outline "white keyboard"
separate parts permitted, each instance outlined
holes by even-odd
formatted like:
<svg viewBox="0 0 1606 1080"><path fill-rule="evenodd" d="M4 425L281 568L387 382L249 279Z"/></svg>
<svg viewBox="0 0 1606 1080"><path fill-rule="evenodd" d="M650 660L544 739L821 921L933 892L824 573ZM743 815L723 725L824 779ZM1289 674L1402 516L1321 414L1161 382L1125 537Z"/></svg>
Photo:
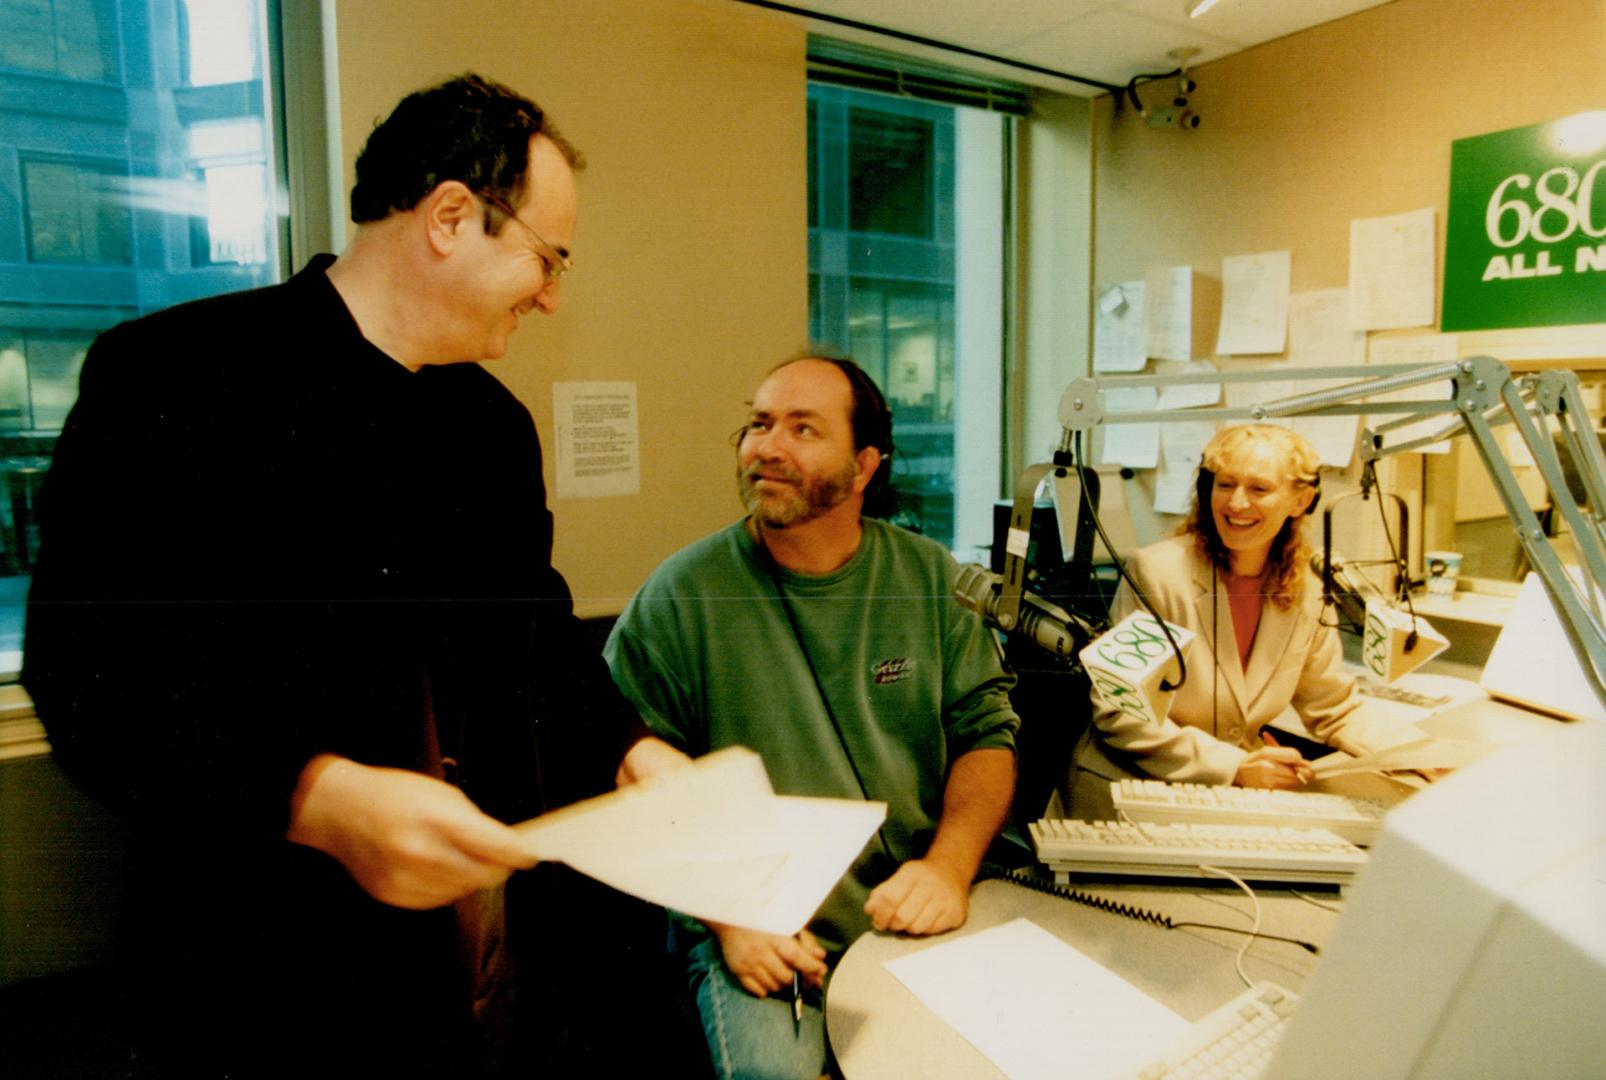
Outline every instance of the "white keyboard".
<svg viewBox="0 0 1606 1080"><path fill-rule="evenodd" d="M1110 782L1114 806L1133 820L1168 823L1216 823L1326 829L1355 844L1368 847L1381 828L1388 807L1381 801L1330 793L1178 783L1144 779L1126 779Z"/></svg>
<svg viewBox="0 0 1606 1080"><path fill-rule="evenodd" d="M1201 866L1211 866L1250 880L1347 885L1367 860L1366 854L1353 844L1326 830L1249 826L1043 819L1028 825L1039 860L1054 871L1056 881L1063 884L1071 873L1210 878Z"/></svg>
<svg viewBox="0 0 1606 1080"><path fill-rule="evenodd" d="M1271 982L1260 982L1191 1026L1186 1033L1166 1048L1163 1054L1134 1074L1134 1080L1253 1080L1262 1074L1299 1001L1297 995Z"/></svg>

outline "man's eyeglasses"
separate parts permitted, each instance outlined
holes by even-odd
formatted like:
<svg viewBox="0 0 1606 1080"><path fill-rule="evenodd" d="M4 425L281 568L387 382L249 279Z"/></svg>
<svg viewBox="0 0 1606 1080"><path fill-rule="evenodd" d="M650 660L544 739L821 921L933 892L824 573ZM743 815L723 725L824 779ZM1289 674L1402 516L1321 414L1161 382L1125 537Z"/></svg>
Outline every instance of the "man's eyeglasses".
<svg viewBox="0 0 1606 1080"><path fill-rule="evenodd" d="M537 249L537 255L541 260L549 283L555 283L566 273L573 269L573 261L547 240L535 229L519 217L513 207L497 196L481 191L478 195L483 201L499 210L516 224L527 232L550 256Z"/></svg>

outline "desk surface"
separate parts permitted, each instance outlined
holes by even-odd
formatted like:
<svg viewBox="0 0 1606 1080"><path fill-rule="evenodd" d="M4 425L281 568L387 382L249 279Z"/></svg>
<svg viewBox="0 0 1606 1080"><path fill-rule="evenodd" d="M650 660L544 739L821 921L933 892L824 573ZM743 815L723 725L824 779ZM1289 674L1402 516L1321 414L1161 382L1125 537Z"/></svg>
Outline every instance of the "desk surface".
<svg viewBox="0 0 1606 1080"><path fill-rule="evenodd" d="M930 939L875 933L864 934L844 955L830 980L826 1009L830 1044L846 1080L874 1080L879 1077L968 1078L1003 1076L995 1066L882 966L888 960L1025 916L1189 1020L1198 1020L1243 989L1233 962L1243 936L1202 928L1165 929L996 879L975 886L965 927ZM1253 923L1250 899L1234 885L1203 882L1171 885L1088 882L1080 886L1086 893L1160 911L1178 921L1208 922L1247 929ZM1340 916L1296 897L1290 890L1256 887L1262 906L1262 931L1324 944ZM1319 959L1292 944L1259 940L1251 946L1243 964L1251 980L1268 979L1298 991ZM1317 888L1306 892L1326 904L1343 905L1336 892Z"/></svg>
<svg viewBox="0 0 1606 1080"><path fill-rule="evenodd" d="M874 933L864 935L844 955L830 980L826 1010L829 1041L846 1080L908 1077L951 1078L1000 1077L998 1069L882 966L885 961L1023 917L1049 931L1192 1022L1241 992L1234 961L1243 936L1202 928L1165 929L1002 881L987 881L973 888L968 924L948 934L926 939ZM1076 884L1083 892L1162 912L1178 922L1203 922L1248 928L1253 918L1249 898L1229 883L1107 882L1088 879ZM1496 702L1474 701L1448 709L1419 727L1438 735L1485 740L1492 745L1518 741L1553 728L1560 721ZM1297 897L1293 890L1259 886L1263 931L1325 945L1340 916ZM1250 980L1268 979L1298 992L1319 958L1291 944L1260 940L1251 945L1243 963ZM1352 774L1323 780L1317 788L1394 803L1417 785L1369 774ZM1335 891L1301 890L1341 910L1343 902Z"/></svg>

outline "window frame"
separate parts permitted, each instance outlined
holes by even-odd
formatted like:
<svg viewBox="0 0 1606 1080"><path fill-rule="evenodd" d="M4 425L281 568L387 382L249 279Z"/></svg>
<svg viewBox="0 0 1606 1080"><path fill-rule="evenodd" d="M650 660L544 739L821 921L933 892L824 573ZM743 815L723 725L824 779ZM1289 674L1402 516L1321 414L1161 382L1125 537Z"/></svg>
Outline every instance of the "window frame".
<svg viewBox="0 0 1606 1080"><path fill-rule="evenodd" d="M946 282L946 295L932 298L947 314L936 321L949 331L936 356L934 404L944 401L943 349L950 354L947 378L956 411L950 420L901 420L894 426L902 461L895 464L894 486L920 485L922 478L906 468L913 456L904 450L946 423L952 431L953 458L946 471L953 477L943 518L950 525L942 538L964 559L991 542L992 505L1007 492L1008 434L1004 413L1013 347L1014 261L1016 217L1015 121L1031 101L1031 91L996 95L1012 107L992 107L987 91L922 96L906 91L896 98L880 92L895 84L907 88L911 80L891 74L900 58L876 51L879 79L866 82L863 64L849 64L851 78L839 77L842 52L860 52L858 47L813 37L809 42L808 148L809 321L812 340L853 354L849 324L856 279L879 276L886 280ZM992 249L978 258L997 279L996 301L974 297L965 276L977 237L959 222L961 193L957 186L945 200L939 193L928 205L928 235L852 231L847 192L835 193L826 173L850 167L827 142L836 134L848 156L847 108L840 100L828 108L826 90L839 99L846 93L871 93L891 111L930 116L939 108L955 119L941 140L933 139L931 169L958 175L957 129L967 106L1003 114L995 162L999 219ZM930 246L924 271L870 274L848 248L894 250L901 245L918 267L918 245ZM977 335L959 330L962 318L966 325L987 325L989 355L996 347L997 362L978 377L962 359L975 354ZM887 368L868 356L859 358L899 414ZM939 85L938 69L926 65L920 76L927 84ZM987 80L953 72L953 77L971 89ZM972 428L986 432L981 438L967 437Z"/></svg>

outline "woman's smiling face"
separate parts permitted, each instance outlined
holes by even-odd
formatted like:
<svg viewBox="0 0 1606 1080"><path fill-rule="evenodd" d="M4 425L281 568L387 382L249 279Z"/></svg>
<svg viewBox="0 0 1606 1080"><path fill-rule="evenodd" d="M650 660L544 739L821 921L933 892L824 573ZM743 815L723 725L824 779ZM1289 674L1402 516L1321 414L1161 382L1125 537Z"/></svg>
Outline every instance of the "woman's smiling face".
<svg viewBox="0 0 1606 1080"><path fill-rule="evenodd" d="M1215 472L1210 502L1212 516L1218 534L1226 548L1235 555L1258 556L1257 562L1267 556L1285 521L1307 509L1313 493L1311 488L1296 483L1288 464L1270 442L1251 440L1236 446L1222 458Z"/></svg>

